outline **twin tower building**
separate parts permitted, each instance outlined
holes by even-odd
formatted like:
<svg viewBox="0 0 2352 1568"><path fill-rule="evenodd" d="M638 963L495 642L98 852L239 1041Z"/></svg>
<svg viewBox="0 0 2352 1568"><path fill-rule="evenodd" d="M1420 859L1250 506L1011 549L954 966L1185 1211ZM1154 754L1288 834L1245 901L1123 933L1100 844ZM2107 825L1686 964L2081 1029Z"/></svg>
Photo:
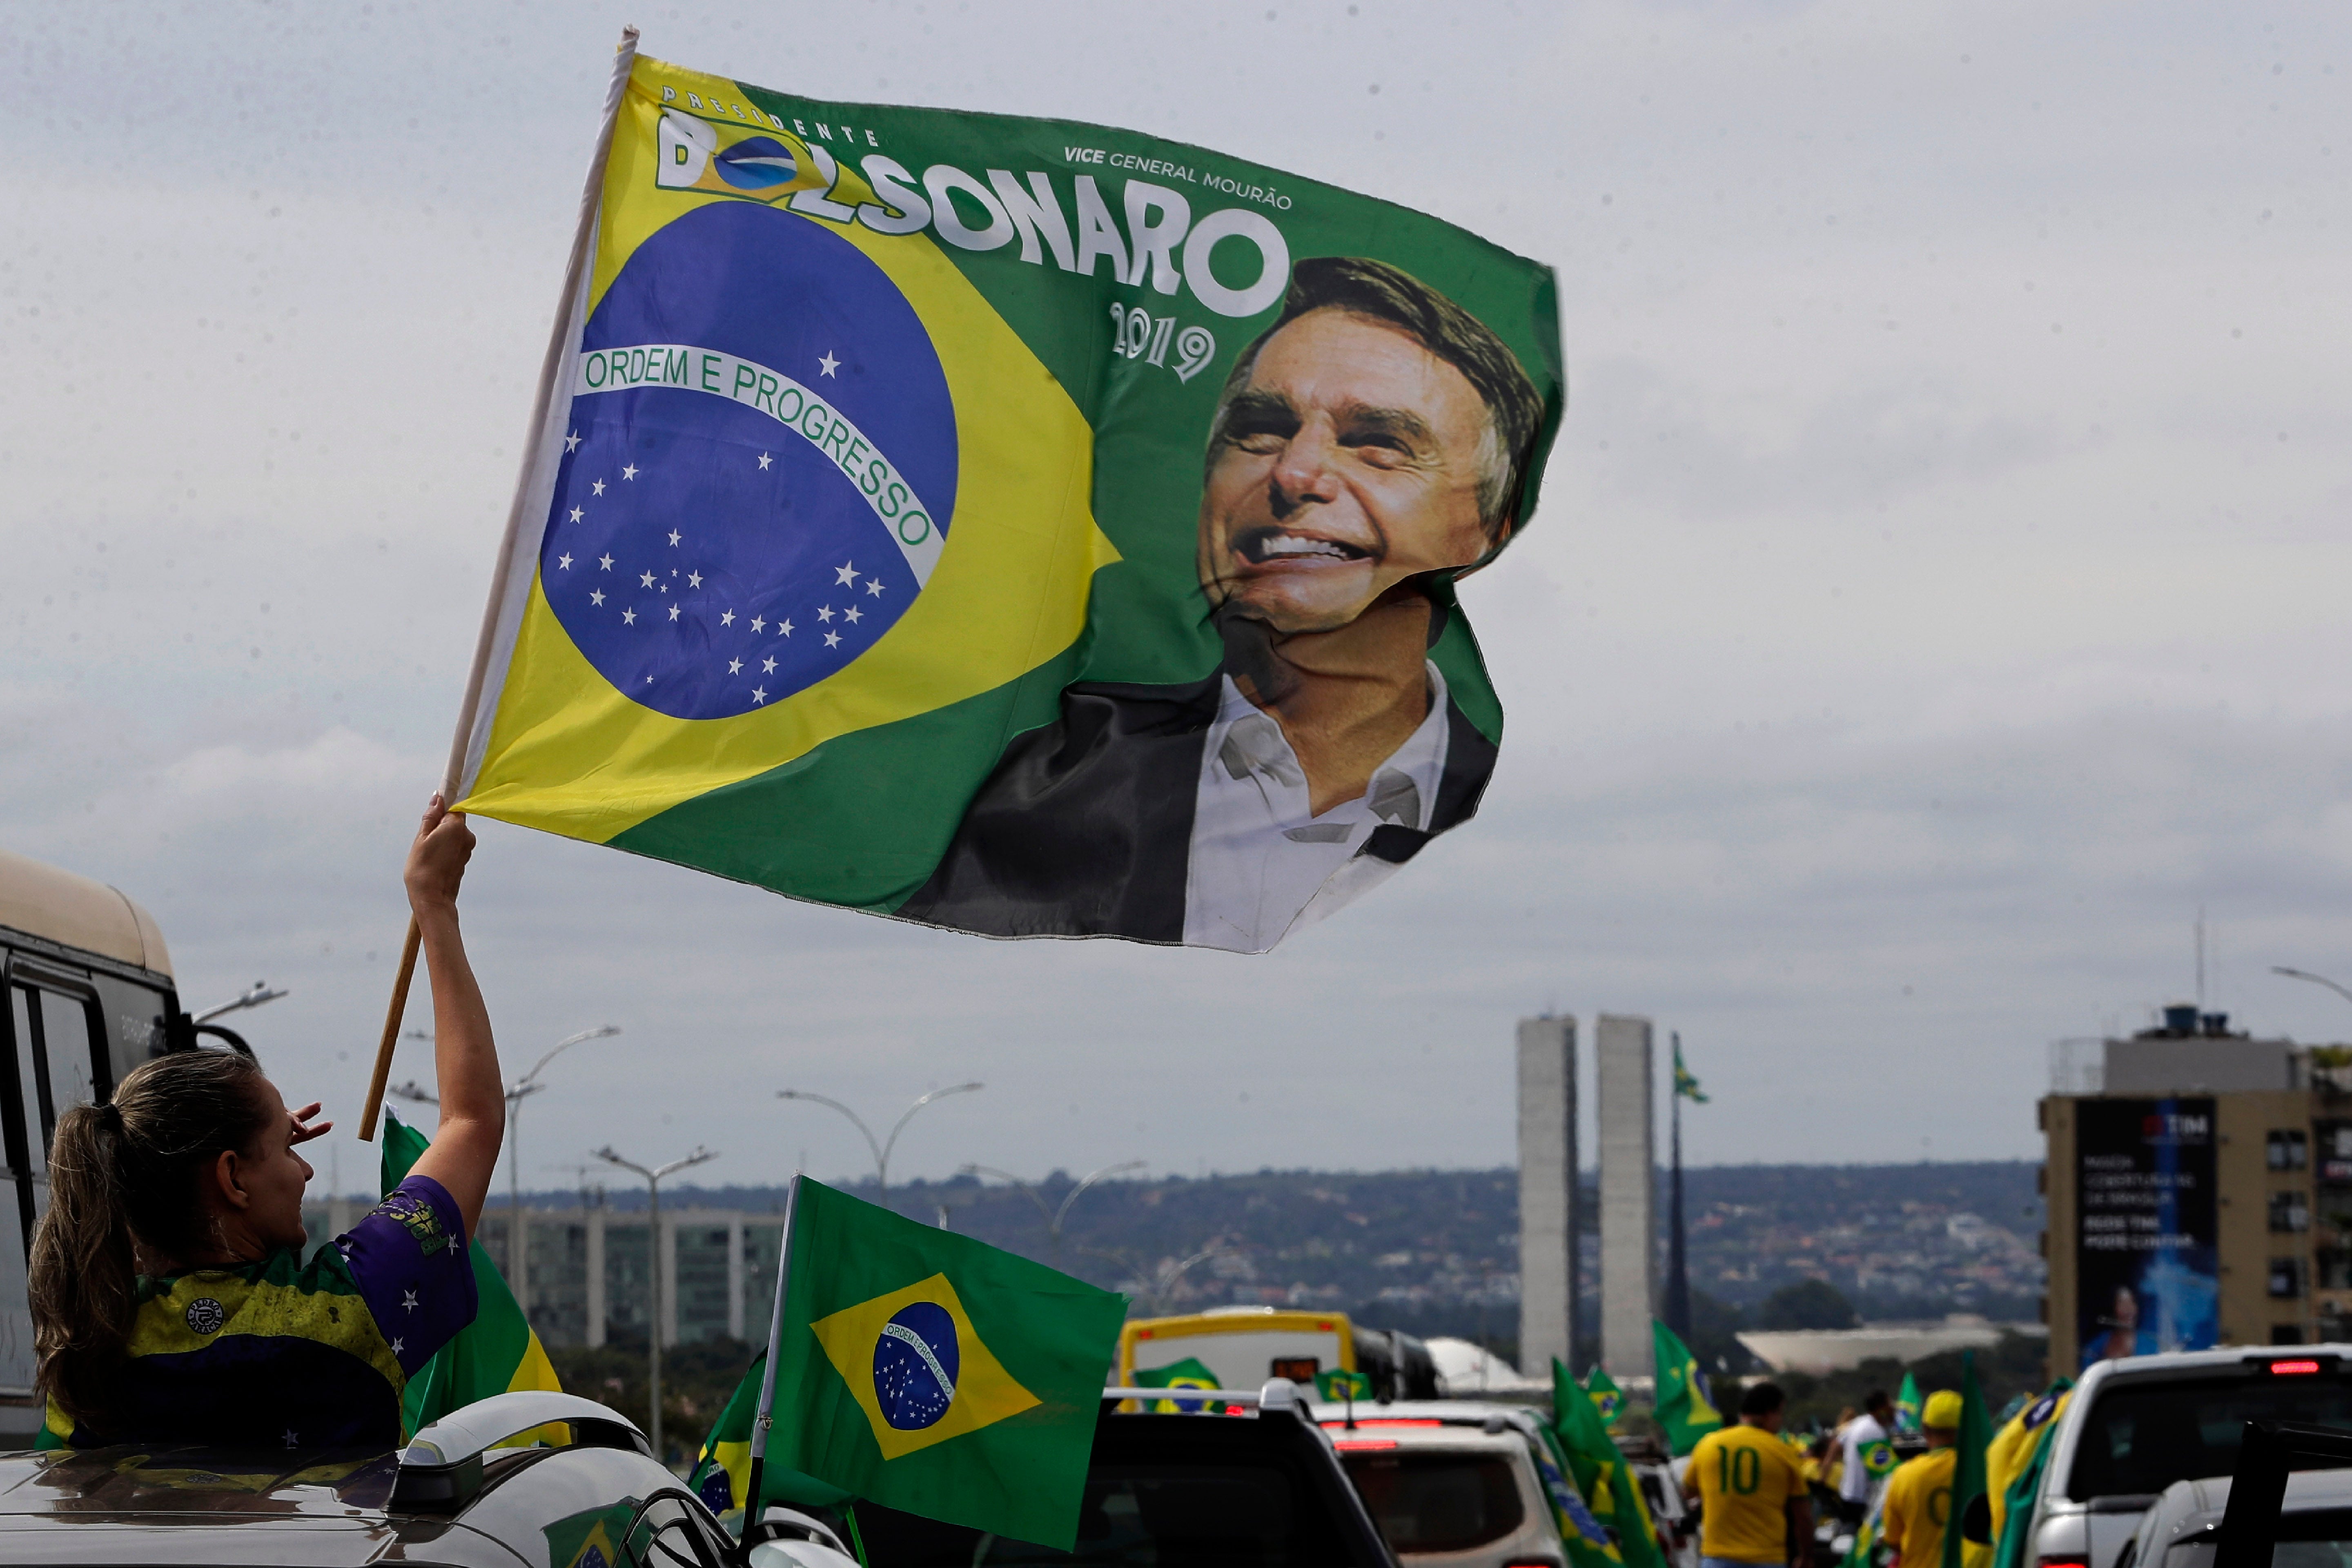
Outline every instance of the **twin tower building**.
<svg viewBox="0 0 2352 1568"><path fill-rule="evenodd" d="M1587 1200L1580 1181L1577 1027L1573 1017L1542 1016L1517 1024L1517 1145L1519 1179L1520 1365L1530 1377L1544 1378L1552 1357L1575 1369L1584 1263L1581 1237L1598 1229L1600 1362L1616 1381L1654 1376L1653 1317L1657 1306L1654 1064L1652 1024L1647 1018L1601 1015L1594 1022L1594 1054L1599 1179L1597 1226L1583 1210Z"/></svg>

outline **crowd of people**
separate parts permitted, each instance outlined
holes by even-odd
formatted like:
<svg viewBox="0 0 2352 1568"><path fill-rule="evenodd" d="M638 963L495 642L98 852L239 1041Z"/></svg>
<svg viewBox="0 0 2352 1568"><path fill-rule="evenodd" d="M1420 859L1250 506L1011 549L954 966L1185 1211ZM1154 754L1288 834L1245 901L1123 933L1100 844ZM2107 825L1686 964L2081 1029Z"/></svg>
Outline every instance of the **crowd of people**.
<svg viewBox="0 0 2352 1568"><path fill-rule="evenodd" d="M1683 1490L1699 1501L1702 1568L1750 1568L1810 1563L1816 1537L1814 1506L1817 1499L1838 1522L1837 1537L1855 1542L1845 1561L1861 1568L1941 1568L1950 1515L1963 1396L1948 1389L1929 1394L1920 1406L1916 1430L1898 1421L1895 1404L1885 1390L1873 1389L1858 1413L1850 1411L1807 1447L1784 1436L1787 1395L1778 1384L1760 1381L1743 1391L1736 1422L1701 1437L1685 1463ZM1925 1451L1898 1459L1897 1442L1906 1448L1924 1441Z"/></svg>

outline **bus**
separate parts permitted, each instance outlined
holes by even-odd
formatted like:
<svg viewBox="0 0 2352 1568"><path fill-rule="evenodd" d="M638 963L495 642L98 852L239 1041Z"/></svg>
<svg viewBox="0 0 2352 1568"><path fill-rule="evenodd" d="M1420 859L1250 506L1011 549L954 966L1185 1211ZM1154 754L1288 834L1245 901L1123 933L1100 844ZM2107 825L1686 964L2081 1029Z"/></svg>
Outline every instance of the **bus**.
<svg viewBox="0 0 2352 1568"><path fill-rule="evenodd" d="M0 980L8 1004L0 1016L0 1446L29 1446L43 1419L34 1391L36 1358L26 1283L31 1231L47 1205L47 1157L58 1114L74 1104L106 1100L121 1076L145 1059L171 1049L197 1047L202 1034L243 1050L244 1042L218 1025L194 1023L181 1008L163 934L148 910L110 886L0 849Z"/></svg>
<svg viewBox="0 0 2352 1568"><path fill-rule="evenodd" d="M1312 1393L1318 1374L1339 1371L1362 1373L1376 1401L1439 1398L1434 1364L1423 1342L1407 1333L1354 1326L1347 1313L1276 1309L1271 1306L1225 1306L1195 1314L1131 1320L1123 1326L1115 1372L1118 1385L1133 1386L1137 1373L1160 1372L1191 1359L1208 1369L1219 1388L1256 1390L1272 1377L1286 1377Z"/></svg>

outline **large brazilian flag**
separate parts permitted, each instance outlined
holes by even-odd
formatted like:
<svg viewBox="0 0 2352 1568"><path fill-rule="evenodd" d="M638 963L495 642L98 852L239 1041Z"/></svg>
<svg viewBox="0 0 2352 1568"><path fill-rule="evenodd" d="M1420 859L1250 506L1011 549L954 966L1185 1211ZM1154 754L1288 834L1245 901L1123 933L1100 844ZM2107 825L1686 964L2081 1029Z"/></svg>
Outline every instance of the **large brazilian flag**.
<svg viewBox="0 0 2352 1568"><path fill-rule="evenodd" d="M1452 585L1526 526L1564 396L1551 271L1430 216L1198 148L1092 125L797 98L636 56L632 37L621 54L453 765L464 810L677 862L802 898L1001 935L1106 934L1259 950L1374 882L1476 807L1501 732L1501 710ZM1349 736L1305 722L1319 682L1360 678L1369 657L1394 700Z"/></svg>

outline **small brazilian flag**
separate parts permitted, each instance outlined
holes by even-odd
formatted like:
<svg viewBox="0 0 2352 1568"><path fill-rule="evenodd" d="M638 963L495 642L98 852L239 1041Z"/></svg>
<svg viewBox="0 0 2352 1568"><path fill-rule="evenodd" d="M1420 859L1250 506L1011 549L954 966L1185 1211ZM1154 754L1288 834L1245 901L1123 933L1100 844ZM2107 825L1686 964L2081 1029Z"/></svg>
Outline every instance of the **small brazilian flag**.
<svg viewBox="0 0 2352 1568"><path fill-rule="evenodd" d="M1585 1392L1604 1425L1614 1421L1623 1407L1624 1398L1622 1392L1601 1366L1596 1364L1589 1373L1584 1385Z"/></svg>
<svg viewBox="0 0 2352 1568"><path fill-rule="evenodd" d="M1135 1386L1174 1389L1216 1390L1221 1386L1214 1373L1195 1357L1189 1357L1162 1367L1136 1369ZM1222 1402L1160 1400L1152 1403L1152 1409L1160 1413L1194 1413L1205 1407L1220 1414L1226 1408Z"/></svg>
<svg viewBox="0 0 2352 1568"><path fill-rule="evenodd" d="M1678 1457L1688 1454L1701 1436L1725 1425L1719 1412L1713 1406L1705 1374L1688 1348L1664 1322L1654 1320L1655 1370L1655 1416L1665 1433L1671 1452Z"/></svg>
<svg viewBox="0 0 2352 1568"><path fill-rule="evenodd" d="M773 1417L765 1462L904 1511L1066 1552L1072 1548L1106 1376L1125 1313L1124 1299L982 1243L912 1221L805 1178L796 1178Z"/></svg>
<svg viewBox="0 0 2352 1568"><path fill-rule="evenodd" d="M1922 1396L1915 1373L1906 1370L1900 1390L1895 1404L1895 1433L1899 1435L1917 1435L1921 1429Z"/></svg>
<svg viewBox="0 0 2352 1568"><path fill-rule="evenodd" d="M1328 1401L1371 1398L1372 1389L1370 1378L1363 1373L1337 1369L1315 1373L1315 1385L1318 1398Z"/></svg>

